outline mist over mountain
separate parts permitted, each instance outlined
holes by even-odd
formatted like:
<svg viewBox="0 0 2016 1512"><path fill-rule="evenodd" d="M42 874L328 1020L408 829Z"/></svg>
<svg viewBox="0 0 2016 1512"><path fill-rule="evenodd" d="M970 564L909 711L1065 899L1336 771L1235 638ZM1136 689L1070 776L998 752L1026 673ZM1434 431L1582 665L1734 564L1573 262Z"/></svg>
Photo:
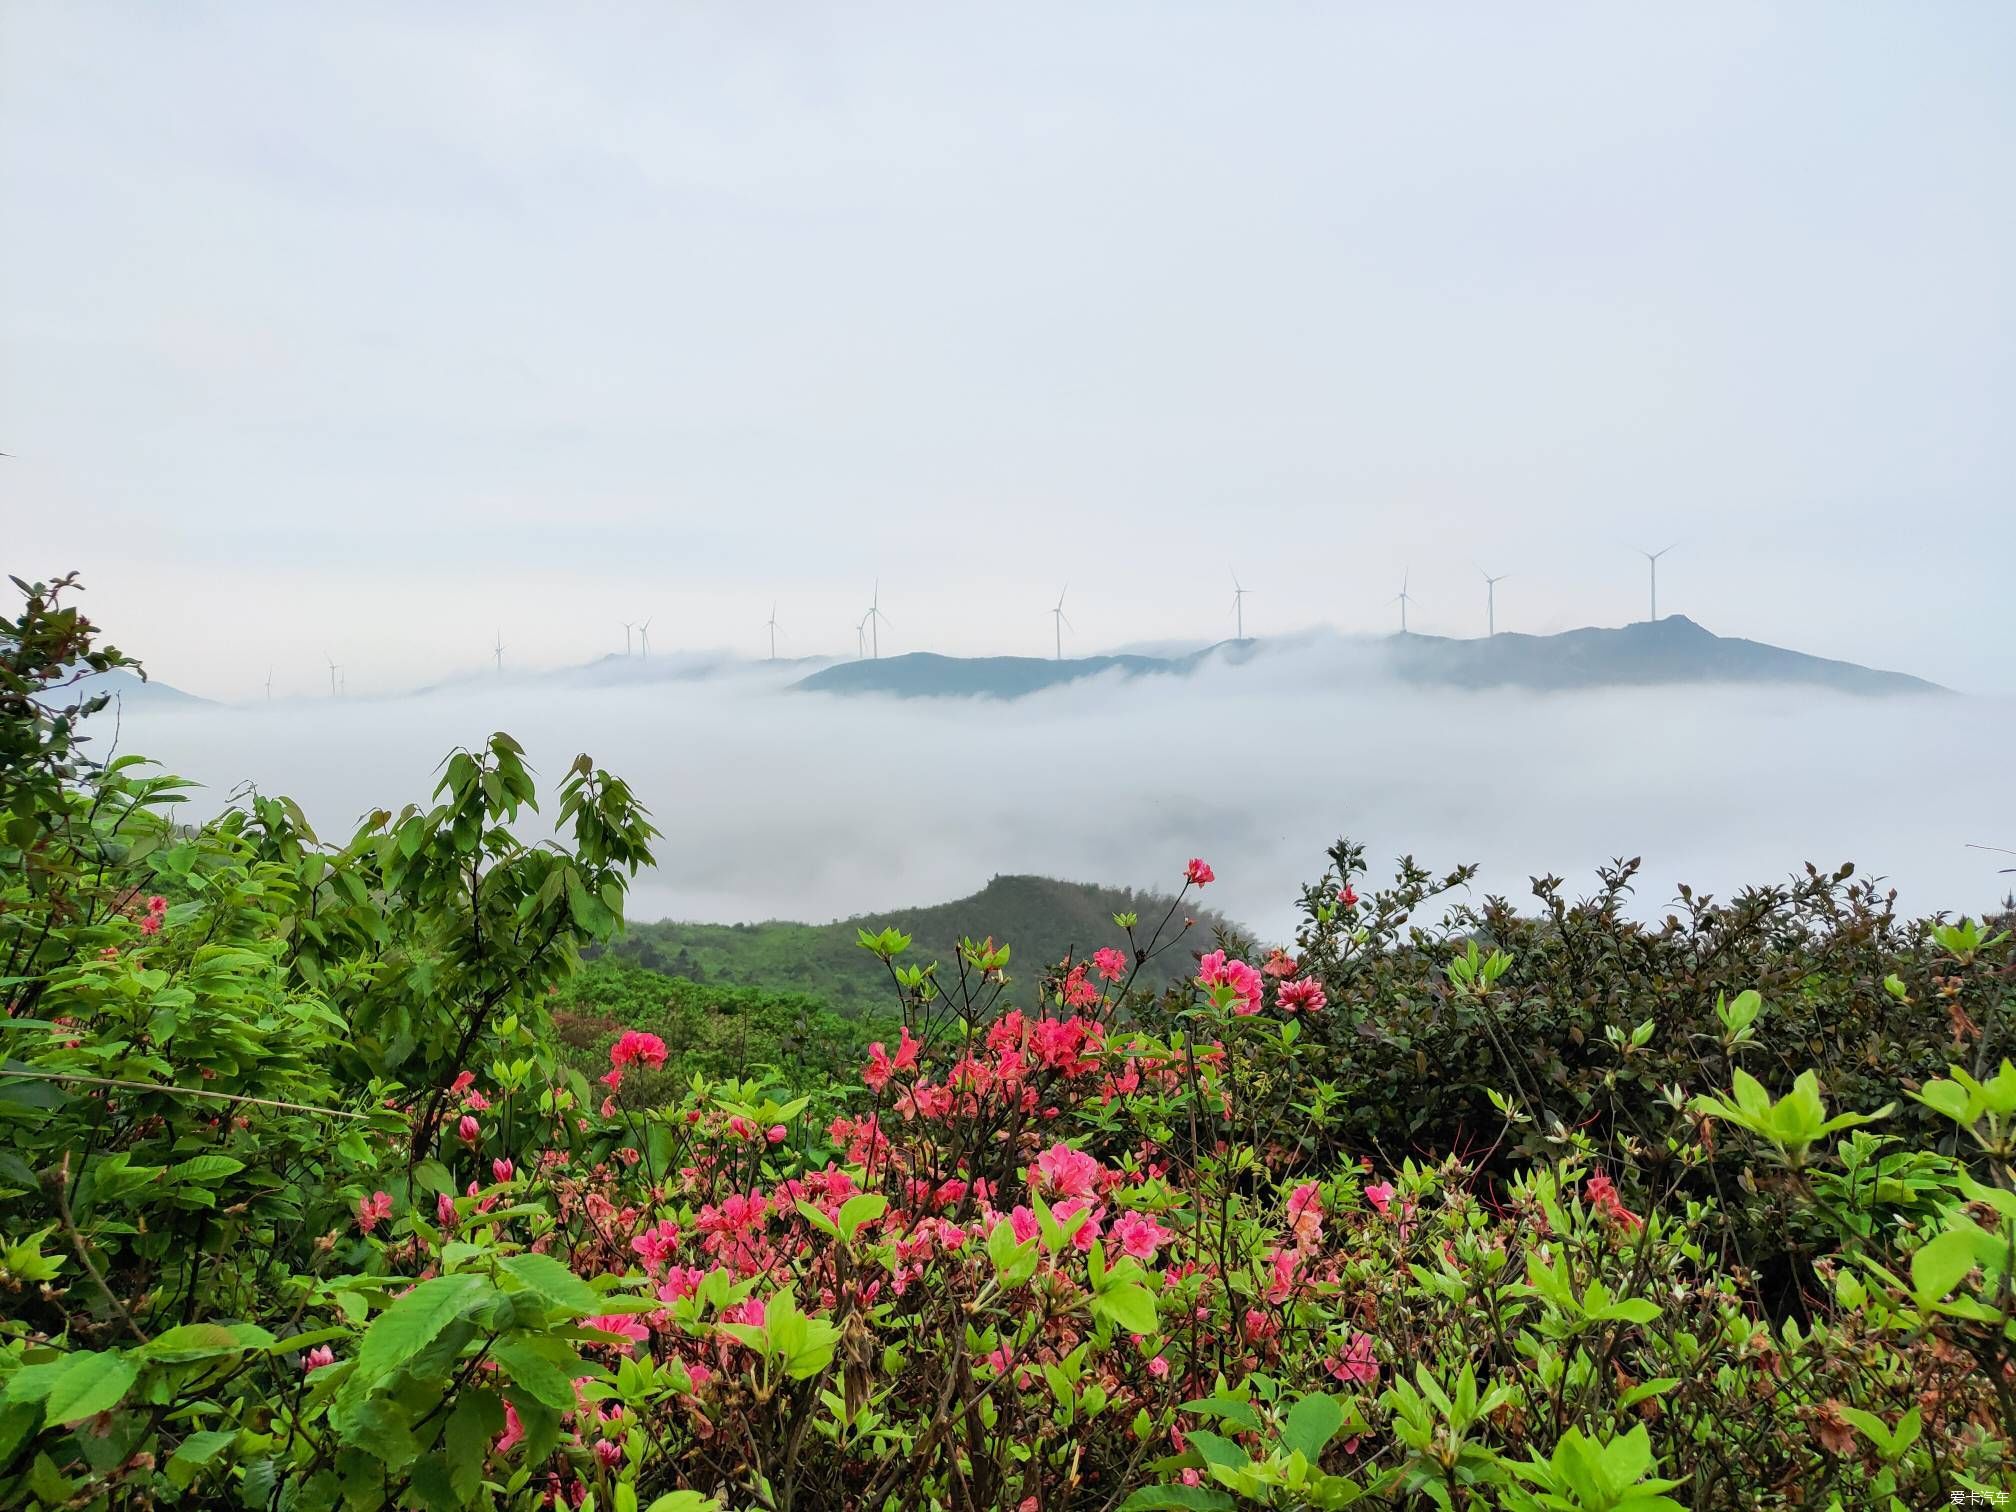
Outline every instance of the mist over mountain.
<svg viewBox="0 0 2016 1512"><path fill-rule="evenodd" d="M1462 639L1407 633L1359 643L1370 649L1366 673L1413 684L1478 689L1503 687L1545 691L1677 684L1773 684L1822 687L1860 694L1943 691L1921 678L1818 657L1747 639L1720 637L1680 614L1613 628L1589 627L1547 636L1506 632L1483 638ZM1114 672L1124 677L1192 674L1207 660L1230 667L1315 638L1286 641L1229 641L1197 651L1167 655L1137 654L1051 659L1024 657L956 657L915 653L831 664L796 683L799 689L843 694L880 693L903 697L1019 698L1052 687Z"/></svg>
<svg viewBox="0 0 2016 1512"><path fill-rule="evenodd" d="M1682 614L1610 628L1590 627L1544 636L1504 632L1477 640L1410 634L1388 638L1383 647L1395 674L1408 682L1470 688L1513 687L1545 691L1599 687L1753 683L1821 687L1857 694L1924 693L1944 691L1935 684L1913 676L1820 657L1748 639L1718 636Z"/></svg>
<svg viewBox="0 0 2016 1512"><path fill-rule="evenodd" d="M1824 682L1696 681L1532 689L1407 679L1396 670L1392 642L1321 635L1195 658L1186 674L1130 673L1123 663L1013 698L814 695L791 691L804 669L752 661L732 675L659 679L639 660L582 678L478 678L428 696L126 706L120 741L209 786L192 805L220 804L242 782L299 798L318 827L337 834L381 803L426 800L444 751L508 729L547 775L584 750L631 783L665 832L658 867L638 880L632 919L829 920L968 895L999 873L1166 887L1189 855L1223 862L1206 901L1272 939L1293 929L1292 900L1338 834L1365 841L1376 861L1410 853L1432 866L1480 862L1479 888L1521 897L1537 872L1584 879L1616 856L1645 856L1635 907L1661 913L1682 881L1718 893L1844 859L1895 881L1908 905L1978 908L1998 900L2005 881L1968 842L2009 842L1981 801L2006 785L2006 752L2016 745L2016 701L1991 697L1864 696ZM842 665L859 678L913 663L887 657ZM1481 646L1410 637L1425 658Z"/></svg>

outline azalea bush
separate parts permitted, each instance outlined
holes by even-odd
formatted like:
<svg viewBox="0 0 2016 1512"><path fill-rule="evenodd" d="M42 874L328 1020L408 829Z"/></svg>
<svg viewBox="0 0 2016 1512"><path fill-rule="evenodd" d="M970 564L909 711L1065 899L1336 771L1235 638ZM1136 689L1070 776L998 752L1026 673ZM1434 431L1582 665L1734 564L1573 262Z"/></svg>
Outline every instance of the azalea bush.
<svg viewBox="0 0 2016 1512"><path fill-rule="evenodd" d="M1305 896L1309 925L1291 947L1198 937L1187 907L1215 874L1192 859L1175 903L1146 919L1124 914L1085 958L1029 965L991 938L931 962L892 928L859 939L890 983L890 1030L815 1097L764 1069L687 1067L662 1018L555 1027L585 947L609 938L656 834L630 790L584 757L560 781L552 841L523 840L538 784L507 736L449 758L435 799L325 844L285 800L258 795L200 825L175 817L181 786L128 759L94 764L77 741L91 701L68 684L102 652L63 584L24 587L24 612L0 644L0 949L8 959L0 1068L0 1505L46 1506L1028 1509L1422 1506L1593 1511L1784 1506L1913 1509L2008 1489L2016 1415L2016 1069L1970 1052L1923 1075L1805 1065L1776 1030L1847 967L1781 931L1707 1007L1725 1040L1655 1019L1604 1048L1666 1066L1661 1079L1525 1073L1547 1055L1534 1032L1435 1077L1426 1045L1503 1038L1502 1001L1612 969L1593 1027L1663 981L1582 954L1610 925L1407 924L1438 881L1406 868L1397 898L1361 897L1349 846ZM2007 1017L1997 928L1941 919L1866 945L1889 1003L1951 1003L1985 1037ZM1738 1243L1768 1207L1785 1231L1775 1280ZM1920 950L1938 984L1884 966ZM1377 1001L1422 1003L1382 1028Z"/></svg>

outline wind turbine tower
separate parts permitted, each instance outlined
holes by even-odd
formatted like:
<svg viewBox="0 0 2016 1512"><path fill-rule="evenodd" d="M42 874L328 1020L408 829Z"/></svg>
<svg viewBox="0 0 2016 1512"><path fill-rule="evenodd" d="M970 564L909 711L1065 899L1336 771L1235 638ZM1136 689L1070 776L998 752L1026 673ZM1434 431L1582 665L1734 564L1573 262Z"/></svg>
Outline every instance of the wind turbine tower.
<svg viewBox="0 0 2016 1512"><path fill-rule="evenodd" d="M271 699L271 695L273 672L273 667L269 663L269 670L264 684L266 701L270 703Z"/></svg>
<svg viewBox="0 0 2016 1512"><path fill-rule="evenodd" d="M332 697L338 696L339 692L338 679L339 666L325 652L325 659L328 664L331 682L331 693Z"/></svg>
<svg viewBox="0 0 2016 1512"><path fill-rule="evenodd" d="M632 633L634 626L634 622L620 622L625 631L625 650L624 655L627 659L632 653Z"/></svg>
<svg viewBox="0 0 2016 1512"><path fill-rule="evenodd" d="M1232 576L1235 587L1233 604L1237 629L1236 633L1239 640L1245 640L1243 625L1243 599L1251 590L1245 590L1234 572Z"/></svg>
<svg viewBox="0 0 2016 1512"><path fill-rule="evenodd" d="M1648 560L1650 584L1650 621L1656 623L1659 618L1657 608L1657 561L1671 550L1679 543L1674 543L1656 552L1647 552L1642 549L1638 552Z"/></svg>
<svg viewBox="0 0 2016 1512"><path fill-rule="evenodd" d="M1400 593L1388 603L1398 603L1400 607L1400 632L1403 636L1408 633L1407 614L1408 606L1412 601L1408 588L1411 575L1411 569L1403 572L1403 585Z"/></svg>
<svg viewBox="0 0 2016 1512"><path fill-rule="evenodd" d="M497 676L501 679L502 675L502 653L504 649L501 639L501 629L497 631L494 652Z"/></svg>
<svg viewBox="0 0 2016 1512"><path fill-rule="evenodd" d="M1487 584L1487 637L1495 637L1495 584L1509 576L1503 574L1493 577L1479 568Z"/></svg>
<svg viewBox="0 0 2016 1512"><path fill-rule="evenodd" d="M1068 588L1067 583L1051 613L1053 617L1053 626L1056 636L1056 659L1061 661L1061 636L1062 628L1069 626L1069 622L1063 611L1063 604Z"/></svg>
<svg viewBox="0 0 2016 1512"><path fill-rule="evenodd" d="M766 624L769 634L769 660L776 661L776 637L778 626L776 618L776 604L773 600L772 612Z"/></svg>
<svg viewBox="0 0 2016 1512"><path fill-rule="evenodd" d="M869 630L872 656L879 660L879 623L888 622L886 617L879 608L879 579L875 583L874 595L864 620Z"/></svg>
<svg viewBox="0 0 2016 1512"><path fill-rule="evenodd" d="M649 650L648 632L651 620L647 619L640 625L639 630L640 658L648 660Z"/></svg>
<svg viewBox="0 0 2016 1512"><path fill-rule="evenodd" d="M867 646L867 630L868 618L865 614L863 619L857 623L857 659L862 659L866 656Z"/></svg>

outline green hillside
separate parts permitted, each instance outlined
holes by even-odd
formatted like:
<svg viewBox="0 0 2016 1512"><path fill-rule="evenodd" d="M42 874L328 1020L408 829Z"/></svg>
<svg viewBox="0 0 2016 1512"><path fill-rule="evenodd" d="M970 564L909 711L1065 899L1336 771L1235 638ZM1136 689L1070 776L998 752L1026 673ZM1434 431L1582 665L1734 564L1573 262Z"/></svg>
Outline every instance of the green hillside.
<svg viewBox="0 0 2016 1512"><path fill-rule="evenodd" d="M879 1014L893 1007L893 993L885 969L857 945L857 930L894 927L914 937L910 961L953 963L959 938L991 936L1013 948L1010 977L1024 979L1073 950L1081 958L1101 945L1121 943L1111 917L1117 912L1137 912L1150 930L1169 907L1168 895L1025 875L997 876L977 894L934 906L896 909L822 925L778 921L728 925L668 921L633 925L611 951L625 961L696 982L804 992L849 1015ZM1143 985L1155 985L1191 974L1192 950L1170 950L1143 973ZM1192 908L1186 912L1198 921L1190 936L1197 949L1206 949L1221 916Z"/></svg>
<svg viewBox="0 0 2016 1512"><path fill-rule="evenodd" d="M842 1018L818 998L800 992L705 984L661 974L627 961L606 957L588 964L565 985L552 1004L555 1034L569 1061L593 1077L610 1070L609 1049L623 1030L640 1030L659 1035L668 1047L668 1061L657 1073L634 1072L641 1097L674 1096L691 1076L750 1078L772 1071L796 1093L814 1093L852 1084L870 1039L895 1033L877 1014Z"/></svg>

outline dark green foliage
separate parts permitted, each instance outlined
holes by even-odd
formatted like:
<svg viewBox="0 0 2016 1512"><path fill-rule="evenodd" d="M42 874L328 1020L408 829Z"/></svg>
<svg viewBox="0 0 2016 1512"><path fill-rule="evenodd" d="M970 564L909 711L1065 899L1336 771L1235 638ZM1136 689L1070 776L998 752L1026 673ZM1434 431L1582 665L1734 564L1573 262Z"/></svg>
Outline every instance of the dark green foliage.
<svg viewBox="0 0 2016 1512"><path fill-rule="evenodd" d="M642 1030L660 1035L670 1051L666 1066L654 1073L636 1073L639 1096L649 1101L653 1085L687 1082L692 1076L746 1078L770 1069L794 1093L824 1092L854 1083L870 1039L897 1033L893 1019L840 1017L818 998L797 992L706 984L662 974L617 958L605 957L584 967L553 1000L555 1030L571 1061L592 1077L609 1070L608 1050L622 1030Z"/></svg>
<svg viewBox="0 0 2016 1512"><path fill-rule="evenodd" d="M913 938L908 959L916 963L941 962L950 970L961 937L992 938L1013 948L1011 975L1034 983L1041 970L1070 954L1082 961L1097 947L1122 943L1112 915L1135 911L1151 926L1168 909L1170 898L1133 890L1018 875L996 877L977 894L937 906L891 910L825 925L779 922L742 925L695 924L672 921L632 926L612 950L621 957L664 973L713 983L808 991L848 1016L886 1014L895 1000L887 968L857 946L858 931L894 928ZM1144 967L1138 985L1157 991L1194 973L1195 953L1224 922L1218 915L1192 908L1191 948L1173 949Z"/></svg>

